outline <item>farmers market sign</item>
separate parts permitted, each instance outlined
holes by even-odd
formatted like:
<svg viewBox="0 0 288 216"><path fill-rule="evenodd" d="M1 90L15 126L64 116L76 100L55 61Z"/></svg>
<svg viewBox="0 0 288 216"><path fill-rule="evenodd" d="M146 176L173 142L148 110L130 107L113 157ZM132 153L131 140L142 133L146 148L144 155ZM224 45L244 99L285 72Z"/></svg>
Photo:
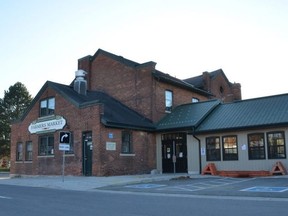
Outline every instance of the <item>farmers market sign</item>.
<svg viewBox="0 0 288 216"><path fill-rule="evenodd" d="M66 120L61 116L54 116L51 120L51 117L49 120L39 119L35 121L34 121L29 125L28 129L31 134L38 133L49 132L63 129L66 124Z"/></svg>

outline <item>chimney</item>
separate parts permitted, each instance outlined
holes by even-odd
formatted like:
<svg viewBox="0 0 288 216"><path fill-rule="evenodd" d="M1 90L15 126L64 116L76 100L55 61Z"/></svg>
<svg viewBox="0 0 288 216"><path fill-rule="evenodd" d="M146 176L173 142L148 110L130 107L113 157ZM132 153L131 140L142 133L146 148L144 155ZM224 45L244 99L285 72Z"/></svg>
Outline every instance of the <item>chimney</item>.
<svg viewBox="0 0 288 216"><path fill-rule="evenodd" d="M75 72L74 89L77 93L84 95L86 95L87 89L87 81L85 79L85 75L88 73L86 72L85 71L80 69Z"/></svg>

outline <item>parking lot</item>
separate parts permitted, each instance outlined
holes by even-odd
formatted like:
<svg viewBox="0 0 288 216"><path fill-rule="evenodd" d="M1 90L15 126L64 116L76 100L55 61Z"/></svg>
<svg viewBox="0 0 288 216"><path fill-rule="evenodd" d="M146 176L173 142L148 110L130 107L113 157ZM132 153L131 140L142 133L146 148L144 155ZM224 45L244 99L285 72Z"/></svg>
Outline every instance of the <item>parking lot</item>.
<svg viewBox="0 0 288 216"><path fill-rule="evenodd" d="M215 196L241 196L250 197L283 198L288 198L288 177L278 176L255 178L238 178L216 177L212 177L208 177L198 178L189 177L191 178L184 178L174 179L166 181L161 181L146 183L134 184L118 186L114 186L104 187L100 190L107 190L133 192L146 192L153 193L176 194L208 195Z"/></svg>

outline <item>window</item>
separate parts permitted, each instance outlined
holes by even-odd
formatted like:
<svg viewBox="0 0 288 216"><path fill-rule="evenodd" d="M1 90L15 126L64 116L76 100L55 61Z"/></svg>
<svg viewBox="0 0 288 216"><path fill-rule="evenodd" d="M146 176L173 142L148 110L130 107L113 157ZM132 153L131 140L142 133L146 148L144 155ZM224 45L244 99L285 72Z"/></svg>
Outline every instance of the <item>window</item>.
<svg viewBox="0 0 288 216"><path fill-rule="evenodd" d="M122 143L121 152L124 153L128 154L132 153L133 149L132 148L132 136L131 132L127 131L123 131L122 134Z"/></svg>
<svg viewBox="0 0 288 216"><path fill-rule="evenodd" d="M249 134L248 137L248 150L249 158L250 160L257 159L265 159L265 150L264 137L264 133L256 133L254 134Z"/></svg>
<svg viewBox="0 0 288 216"><path fill-rule="evenodd" d="M268 153L268 158L271 159L277 159L286 158L285 142L284 133L285 132L269 132L271 133L267 133L267 139L268 149L267 147Z"/></svg>
<svg viewBox="0 0 288 216"><path fill-rule="evenodd" d="M173 92L169 90L166 90L165 93L165 111L170 112L172 111L173 99Z"/></svg>
<svg viewBox="0 0 288 216"><path fill-rule="evenodd" d="M207 137L206 140L206 160L209 161L220 161L221 159L220 142L220 137Z"/></svg>
<svg viewBox="0 0 288 216"><path fill-rule="evenodd" d="M54 155L54 136L52 135L49 135L45 136L41 136L39 142L39 156L43 156Z"/></svg>
<svg viewBox="0 0 288 216"><path fill-rule="evenodd" d="M192 103L196 103L200 101L198 98L194 98L193 96L192 101Z"/></svg>
<svg viewBox="0 0 288 216"><path fill-rule="evenodd" d="M21 143L17 143L16 156L16 161L21 161L23 158L23 144Z"/></svg>
<svg viewBox="0 0 288 216"><path fill-rule="evenodd" d="M51 98L43 100L40 103L40 116L45 116L54 114L55 108L55 98Z"/></svg>
<svg viewBox="0 0 288 216"><path fill-rule="evenodd" d="M227 137L223 137L223 142L222 140L223 146L223 160L238 160L238 150L237 137L235 136L225 136Z"/></svg>
<svg viewBox="0 0 288 216"><path fill-rule="evenodd" d="M32 143L33 142L30 141L26 142L26 145L25 158L26 161L32 161Z"/></svg>

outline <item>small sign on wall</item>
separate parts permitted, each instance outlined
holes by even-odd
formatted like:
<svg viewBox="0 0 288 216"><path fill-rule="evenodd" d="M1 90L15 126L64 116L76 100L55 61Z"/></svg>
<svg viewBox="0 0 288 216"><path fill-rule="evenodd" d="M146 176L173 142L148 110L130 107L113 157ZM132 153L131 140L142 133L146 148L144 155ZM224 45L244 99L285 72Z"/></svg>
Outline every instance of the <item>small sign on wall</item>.
<svg viewBox="0 0 288 216"><path fill-rule="evenodd" d="M203 146L201 149L201 155L204 156L206 155L206 150Z"/></svg>
<svg viewBox="0 0 288 216"><path fill-rule="evenodd" d="M106 142L106 150L113 151L117 150L116 149L116 142Z"/></svg>
<svg viewBox="0 0 288 216"><path fill-rule="evenodd" d="M113 133L111 132L109 132L108 137L109 139L113 139L114 137Z"/></svg>

